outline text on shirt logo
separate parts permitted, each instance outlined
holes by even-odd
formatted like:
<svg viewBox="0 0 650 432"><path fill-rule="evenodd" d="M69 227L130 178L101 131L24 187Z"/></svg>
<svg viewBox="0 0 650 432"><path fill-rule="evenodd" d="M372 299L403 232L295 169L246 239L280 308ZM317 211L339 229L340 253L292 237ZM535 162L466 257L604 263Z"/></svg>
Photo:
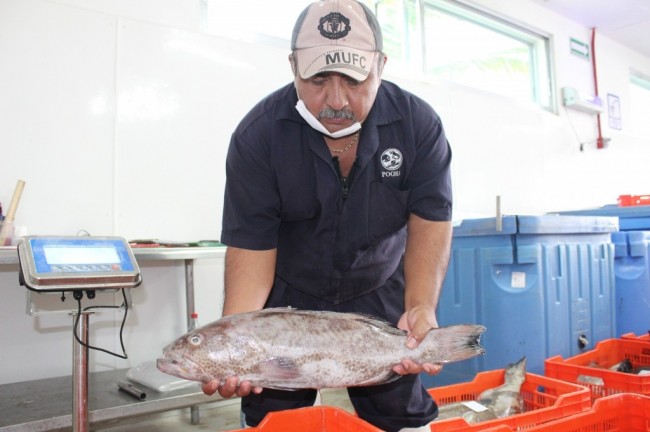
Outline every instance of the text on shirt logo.
<svg viewBox="0 0 650 432"><path fill-rule="evenodd" d="M382 172L382 177L395 177L400 176L401 172L397 170L401 167L403 161L403 157L401 152L395 148L391 148L384 151L381 155L381 164L387 171Z"/></svg>

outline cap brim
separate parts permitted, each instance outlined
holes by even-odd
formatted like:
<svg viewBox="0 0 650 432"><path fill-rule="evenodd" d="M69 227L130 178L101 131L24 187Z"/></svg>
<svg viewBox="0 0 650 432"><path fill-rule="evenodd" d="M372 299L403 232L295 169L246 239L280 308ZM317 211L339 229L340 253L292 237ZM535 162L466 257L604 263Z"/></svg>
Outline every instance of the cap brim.
<svg viewBox="0 0 650 432"><path fill-rule="evenodd" d="M294 51L296 58L300 76L304 79L309 78L319 73L336 72L344 74L358 81L363 81L367 78L374 63L376 52L366 51L342 46L332 45L328 45L309 48L299 49Z"/></svg>

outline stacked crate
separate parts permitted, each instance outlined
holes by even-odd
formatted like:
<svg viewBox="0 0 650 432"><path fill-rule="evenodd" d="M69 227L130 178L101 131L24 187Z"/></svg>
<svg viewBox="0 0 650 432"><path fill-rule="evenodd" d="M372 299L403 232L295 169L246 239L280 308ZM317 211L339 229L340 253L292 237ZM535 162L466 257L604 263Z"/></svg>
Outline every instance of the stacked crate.
<svg viewBox="0 0 650 432"><path fill-rule="evenodd" d="M528 428L589 409L591 404L588 390L582 386L526 372L525 380L521 388L520 393L524 403L523 412L505 417L470 424L461 418L453 418L434 421L431 426L431 432L446 432L481 431L500 425L506 425L518 429ZM429 391L440 407L453 403L475 401L483 391L497 387L503 384L505 370L499 370L480 372L472 381L431 389Z"/></svg>
<svg viewBox="0 0 650 432"><path fill-rule="evenodd" d="M592 350L565 360L558 356L547 359L545 363L545 375L554 378L582 385L589 388L593 400L614 394L625 393L633 393L650 396L650 343L639 339L619 338L602 341ZM628 360L634 370L641 370L640 374L621 372L609 369L624 360ZM644 374L643 368L648 368L648 374Z"/></svg>
<svg viewBox="0 0 650 432"><path fill-rule="evenodd" d="M623 393L602 398L597 400L591 409L584 412L552 421L526 430L527 432L650 432L650 397L627 393ZM483 430L483 432L513 432L519 430L508 425L500 425Z"/></svg>

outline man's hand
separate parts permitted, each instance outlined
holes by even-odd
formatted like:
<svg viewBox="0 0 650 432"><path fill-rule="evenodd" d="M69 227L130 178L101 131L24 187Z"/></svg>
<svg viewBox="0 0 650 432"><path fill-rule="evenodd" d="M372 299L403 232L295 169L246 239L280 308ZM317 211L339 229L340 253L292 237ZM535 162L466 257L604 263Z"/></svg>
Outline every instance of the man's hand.
<svg viewBox="0 0 650 432"><path fill-rule="evenodd" d="M403 314L398 323L398 328L407 331L408 336L406 346L410 349L415 349L422 341L431 329L438 327L435 311L425 307L416 307L409 310ZM434 364L430 363L418 364L409 359L402 359L401 363L394 366L393 371L401 375L412 374L417 374L423 372L434 375L439 373L442 369L442 365Z"/></svg>
<svg viewBox="0 0 650 432"><path fill-rule="evenodd" d="M216 391L224 398L229 398L234 396L243 397L251 393L258 394L262 392L263 388L261 387L253 387L249 381L244 381L239 384L239 379L235 376L233 376L226 379L226 380L223 384L219 381L215 380L202 384L202 391L207 395L213 395Z"/></svg>

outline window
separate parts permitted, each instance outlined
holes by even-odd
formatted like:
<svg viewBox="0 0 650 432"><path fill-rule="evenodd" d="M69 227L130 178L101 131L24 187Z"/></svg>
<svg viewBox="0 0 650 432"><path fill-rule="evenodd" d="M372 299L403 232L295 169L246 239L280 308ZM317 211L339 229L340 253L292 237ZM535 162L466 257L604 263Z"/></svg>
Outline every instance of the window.
<svg viewBox="0 0 650 432"><path fill-rule="evenodd" d="M398 69L421 75L439 78L503 95L520 100L537 104L549 110L554 110L550 69L550 41L548 35L476 9L456 0L377 0L375 9L384 34L385 50L391 60L391 68L395 67L394 62L400 63Z"/></svg>
<svg viewBox="0 0 650 432"><path fill-rule="evenodd" d="M630 71L630 95L629 132L633 135L646 138L650 136L650 124L648 121L650 110L650 77L642 73L635 71Z"/></svg>

